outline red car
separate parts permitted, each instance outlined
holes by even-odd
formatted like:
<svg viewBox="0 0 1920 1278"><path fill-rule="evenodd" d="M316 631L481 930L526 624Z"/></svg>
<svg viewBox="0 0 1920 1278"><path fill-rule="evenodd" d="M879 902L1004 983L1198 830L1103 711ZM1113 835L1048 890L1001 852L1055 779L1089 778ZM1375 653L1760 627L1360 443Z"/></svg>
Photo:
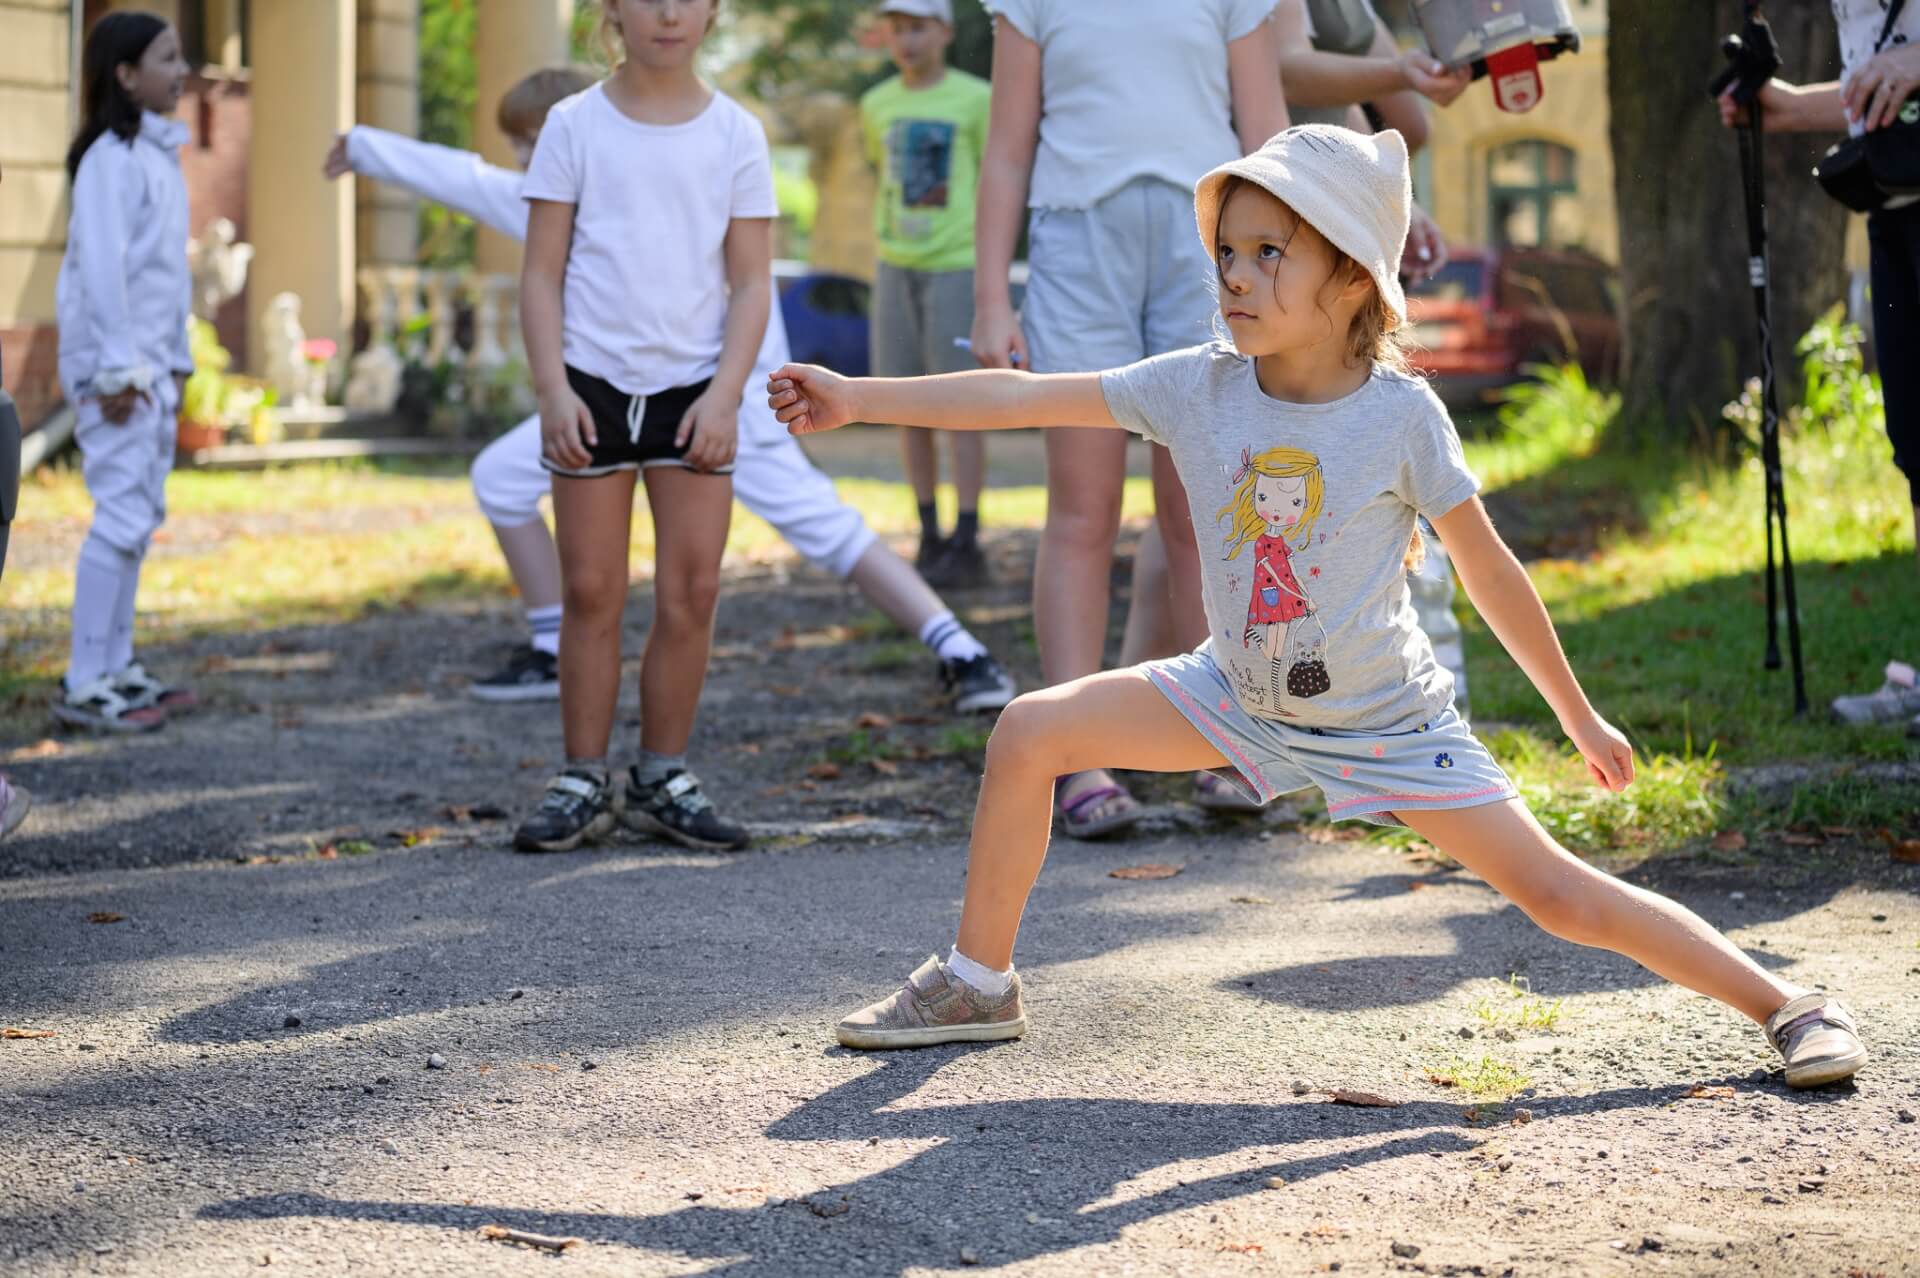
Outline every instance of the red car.
<svg viewBox="0 0 1920 1278"><path fill-rule="evenodd" d="M1435 378L1437 390L1451 403L1483 403L1491 391L1523 379L1523 365L1577 361L1594 381L1608 384L1618 378L1621 342L1615 269L1587 252L1506 248L1456 250L1438 275L1408 289L1411 355L1415 367Z"/></svg>

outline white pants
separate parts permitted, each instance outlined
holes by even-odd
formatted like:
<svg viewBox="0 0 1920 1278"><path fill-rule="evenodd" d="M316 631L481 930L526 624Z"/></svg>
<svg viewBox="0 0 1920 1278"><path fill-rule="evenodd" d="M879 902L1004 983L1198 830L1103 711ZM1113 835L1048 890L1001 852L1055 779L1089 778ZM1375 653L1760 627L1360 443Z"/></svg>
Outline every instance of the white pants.
<svg viewBox="0 0 1920 1278"><path fill-rule="evenodd" d="M816 467L751 387L739 413L738 453L732 478L735 496L749 511L771 524L798 553L823 570L845 579L877 538L860 513L840 499L830 478ZM475 460L470 473L476 500L487 520L499 527L519 527L541 517L538 503L550 490L551 476L542 465L538 416L525 420L492 442Z"/></svg>
<svg viewBox="0 0 1920 1278"><path fill-rule="evenodd" d="M175 460L177 393L172 377L159 378L148 397L137 400L127 420L117 425L102 417L98 399L91 397L77 399L75 438L82 455L83 479L96 511L88 534L123 553L140 556L165 518L165 482Z"/></svg>

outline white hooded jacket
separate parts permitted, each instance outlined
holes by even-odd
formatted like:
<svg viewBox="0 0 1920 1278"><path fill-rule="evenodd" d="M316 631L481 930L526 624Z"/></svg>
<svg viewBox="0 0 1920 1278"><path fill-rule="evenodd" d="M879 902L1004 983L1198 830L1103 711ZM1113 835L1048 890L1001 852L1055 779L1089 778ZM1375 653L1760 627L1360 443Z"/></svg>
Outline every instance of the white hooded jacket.
<svg viewBox="0 0 1920 1278"><path fill-rule="evenodd" d="M177 152L190 138L185 124L146 111L133 141L105 132L84 153L74 178L67 249L58 278L59 376L70 399L84 394L107 395L129 388L147 391L158 379L193 371L187 329L193 287L186 254L189 227L187 194Z"/></svg>

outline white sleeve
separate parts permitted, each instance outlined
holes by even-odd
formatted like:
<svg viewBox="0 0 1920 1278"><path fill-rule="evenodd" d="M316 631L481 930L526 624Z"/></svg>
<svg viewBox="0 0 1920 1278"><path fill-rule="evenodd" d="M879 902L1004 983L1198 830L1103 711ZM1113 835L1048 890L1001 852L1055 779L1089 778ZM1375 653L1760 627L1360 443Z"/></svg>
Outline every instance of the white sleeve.
<svg viewBox="0 0 1920 1278"><path fill-rule="evenodd" d="M539 199L578 205L581 193L582 177L574 132L576 109L575 100L551 111L542 129L520 191L523 200Z"/></svg>
<svg viewBox="0 0 1920 1278"><path fill-rule="evenodd" d="M489 227L520 240L525 238L528 211L521 195L522 175L487 162L478 155L365 126L357 126L349 132L347 153L350 167L357 174L388 183L469 216Z"/></svg>
<svg viewBox="0 0 1920 1278"><path fill-rule="evenodd" d="M779 213L772 174L770 154L764 128L756 118L742 110L742 121L736 135L730 216L734 218L776 218Z"/></svg>
<svg viewBox="0 0 1920 1278"><path fill-rule="evenodd" d="M1229 44L1251 33L1272 16L1279 0L1232 0L1226 15L1226 36Z"/></svg>
<svg viewBox="0 0 1920 1278"><path fill-rule="evenodd" d="M127 292L131 223L137 215L135 191L129 177L135 162L130 148L108 133L85 153L74 179L67 253L74 258L86 311L81 317L60 317L63 323L77 322L90 331L99 353L91 385L105 395L130 387L146 391L154 376L154 370L137 361L131 341L132 330Z"/></svg>

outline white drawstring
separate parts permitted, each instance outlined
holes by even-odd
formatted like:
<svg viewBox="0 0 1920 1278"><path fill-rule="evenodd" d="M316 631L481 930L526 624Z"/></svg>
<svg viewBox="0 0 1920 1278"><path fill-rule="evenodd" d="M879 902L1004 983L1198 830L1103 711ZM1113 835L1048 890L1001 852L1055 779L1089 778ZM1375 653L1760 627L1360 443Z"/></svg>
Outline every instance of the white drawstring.
<svg viewBox="0 0 1920 1278"><path fill-rule="evenodd" d="M645 396L635 395L629 398L627 421L631 444L637 445L639 443L647 400Z"/></svg>

